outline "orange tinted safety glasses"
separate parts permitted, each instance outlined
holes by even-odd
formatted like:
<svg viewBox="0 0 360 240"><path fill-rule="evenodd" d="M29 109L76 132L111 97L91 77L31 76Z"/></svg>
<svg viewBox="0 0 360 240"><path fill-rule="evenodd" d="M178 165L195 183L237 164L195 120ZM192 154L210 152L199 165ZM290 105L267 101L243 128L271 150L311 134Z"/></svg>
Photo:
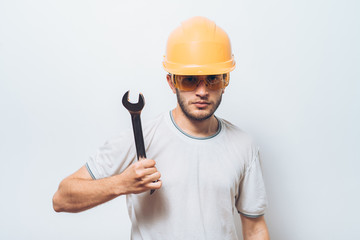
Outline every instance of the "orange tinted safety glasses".
<svg viewBox="0 0 360 240"><path fill-rule="evenodd" d="M229 75L227 72L226 74L208 75L203 76L193 75L176 75L172 74L171 76L175 87L182 91L191 91L195 90L202 80L203 80L206 86L209 90L217 90L225 88L228 85L229 81Z"/></svg>

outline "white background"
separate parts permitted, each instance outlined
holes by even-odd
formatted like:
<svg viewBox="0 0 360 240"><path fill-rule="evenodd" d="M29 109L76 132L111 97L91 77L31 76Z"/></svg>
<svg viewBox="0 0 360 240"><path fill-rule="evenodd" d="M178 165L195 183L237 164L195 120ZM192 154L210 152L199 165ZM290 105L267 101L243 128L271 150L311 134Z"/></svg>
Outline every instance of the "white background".
<svg viewBox="0 0 360 240"><path fill-rule="evenodd" d="M142 116L144 122L175 106L176 100L167 85L161 63L168 34L187 18L198 15L205 16L213 20L230 35L237 64L217 114L255 136L262 150L263 169L269 200L269 206L266 217L272 239L279 240L360 239L359 222L360 204L360 178L358 172L360 168L360 96L360 34L359 1L312 0L242 1L136 1L106 0L100 1L36 0L32 1L0 0L0 239L129 239L130 227L125 204L125 197L120 197L108 203L79 214L55 213L52 209L52 196L61 180L82 166L93 153L108 139L131 127L130 115L121 104L121 97L129 88L132 92L131 99L136 101L135 94L141 90L147 101Z"/></svg>

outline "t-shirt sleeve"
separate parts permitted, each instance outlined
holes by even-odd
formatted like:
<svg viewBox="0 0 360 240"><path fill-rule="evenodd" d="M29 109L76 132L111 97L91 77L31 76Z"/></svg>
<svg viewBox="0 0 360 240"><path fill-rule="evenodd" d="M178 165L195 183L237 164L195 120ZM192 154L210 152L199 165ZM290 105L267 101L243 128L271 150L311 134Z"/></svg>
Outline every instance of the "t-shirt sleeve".
<svg viewBox="0 0 360 240"><path fill-rule="evenodd" d="M239 213L244 215L244 216L256 218L264 214L267 206L267 198L262 173L259 153L259 149L256 147L251 153L252 158L247 167L239 185L239 191L238 198L236 204L237 209Z"/></svg>
<svg viewBox="0 0 360 240"><path fill-rule="evenodd" d="M134 144L134 140L130 130L119 137L115 139L108 141L101 147L97 151L94 155L90 157L85 166L93 179L99 179L115 175L120 173L124 171L136 158L136 150Z"/></svg>

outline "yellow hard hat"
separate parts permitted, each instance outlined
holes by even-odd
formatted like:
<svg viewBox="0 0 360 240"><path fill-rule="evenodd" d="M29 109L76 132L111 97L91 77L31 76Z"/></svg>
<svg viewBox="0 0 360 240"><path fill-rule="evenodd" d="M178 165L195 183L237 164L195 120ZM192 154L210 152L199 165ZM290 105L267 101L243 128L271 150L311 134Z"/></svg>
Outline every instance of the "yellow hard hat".
<svg viewBox="0 0 360 240"><path fill-rule="evenodd" d="M232 53L230 39L224 30L219 27L212 21L204 17L194 17L185 21L169 35L167 43L166 54L163 61L163 66L166 71L173 74L186 75L207 75L227 73L235 69L235 61Z"/></svg>

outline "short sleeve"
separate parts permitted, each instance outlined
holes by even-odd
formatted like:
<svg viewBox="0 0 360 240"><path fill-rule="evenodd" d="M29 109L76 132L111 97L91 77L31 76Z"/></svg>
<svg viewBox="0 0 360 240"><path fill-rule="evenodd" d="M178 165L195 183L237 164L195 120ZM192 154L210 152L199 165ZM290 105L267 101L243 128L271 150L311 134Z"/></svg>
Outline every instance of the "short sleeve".
<svg viewBox="0 0 360 240"><path fill-rule="evenodd" d="M94 155L90 157L90 158L86 164L87 169L93 179L99 179L115 175L120 173L124 171L136 158L136 150L134 146L134 140L130 130L119 137L115 139L108 141L101 147L97 151Z"/></svg>
<svg viewBox="0 0 360 240"><path fill-rule="evenodd" d="M263 215L266 209L267 205L267 198L263 178L261 167L259 152L258 147L252 151L252 159L249 164L245 171L244 175L239 185L239 191L237 200L236 205L238 212L246 216L255 218Z"/></svg>

